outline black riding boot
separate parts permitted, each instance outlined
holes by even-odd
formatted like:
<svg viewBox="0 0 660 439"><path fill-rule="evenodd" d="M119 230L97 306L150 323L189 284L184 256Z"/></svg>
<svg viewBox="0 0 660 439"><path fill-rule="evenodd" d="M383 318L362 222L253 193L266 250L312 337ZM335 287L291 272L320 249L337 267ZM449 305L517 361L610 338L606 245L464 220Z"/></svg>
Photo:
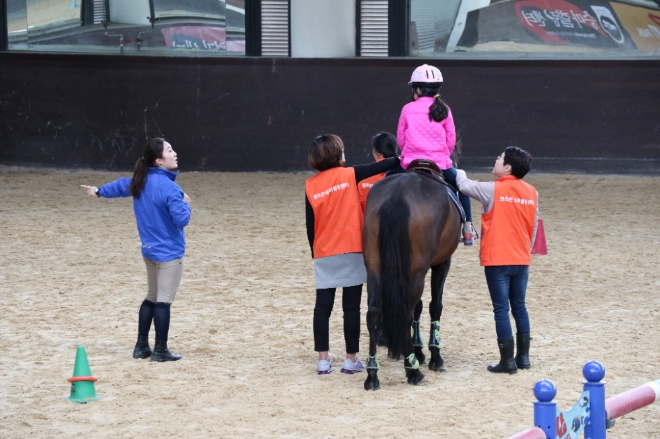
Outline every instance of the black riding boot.
<svg viewBox="0 0 660 439"><path fill-rule="evenodd" d="M133 358L138 359L142 359L150 357L152 355L152 351L149 345L148 340L148 336L137 335L138 337L134 350L133 354Z"/></svg>
<svg viewBox="0 0 660 439"><path fill-rule="evenodd" d="M157 302L154 309L154 324L156 335L156 339L154 349L152 353L151 360L160 362L180 360L181 356L171 353L168 349L167 344L170 321L170 313L171 303Z"/></svg>
<svg viewBox="0 0 660 439"><path fill-rule="evenodd" d="M517 373L517 366L514 357L514 338L502 340L497 339L501 358L499 364L492 364L487 367L488 371L495 373L507 373L512 374Z"/></svg>
<svg viewBox="0 0 660 439"><path fill-rule="evenodd" d="M517 353L515 359L516 364L519 369L530 369L531 366L529 358L530 338L530 334L528 333L523 334L517 333L516 335Z"/></svg>
<svg viewBox="0 0 660 439"><path fill-rule="evenodd" d="M176 361L182 358L180 357L182 356L174 354L170 352L167 346L167 340L156 340L155 343L154 349L151 356L151 361L163 362L168 361Z"/></svg>

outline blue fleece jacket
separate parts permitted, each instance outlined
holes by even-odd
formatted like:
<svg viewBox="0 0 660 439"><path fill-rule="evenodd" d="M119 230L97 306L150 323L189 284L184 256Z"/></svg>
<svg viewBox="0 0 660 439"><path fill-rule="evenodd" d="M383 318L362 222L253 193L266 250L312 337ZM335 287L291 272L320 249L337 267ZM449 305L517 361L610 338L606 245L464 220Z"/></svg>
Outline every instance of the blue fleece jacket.
<svg viewBox="0 0 660 439"><path fill-rule="evenodd" d="M184 256L186 246L184 227L189 223L191 212L190 205L183 200L184 192L175 182L177 174L158 167L150 167L145 185L138 199L133 198L133 203L137 226L142 245L142 253L144 257L156 262L165 262L180 258ZM132 178L122 178L113 182L103 185L99 190L98 194L106 198L127 197L132 196L129 189Z"/></svg>

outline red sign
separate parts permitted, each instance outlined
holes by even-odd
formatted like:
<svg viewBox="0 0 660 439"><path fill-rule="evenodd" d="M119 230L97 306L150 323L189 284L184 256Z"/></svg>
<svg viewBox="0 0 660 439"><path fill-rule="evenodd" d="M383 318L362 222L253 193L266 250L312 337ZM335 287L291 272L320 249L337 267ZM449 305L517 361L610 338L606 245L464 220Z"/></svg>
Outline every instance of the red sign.
<svg viewBox="0 0 660 439"><path fill-rule="evenodd" d="M523 27L537 36L543 41L549 43L569 44L574 43L588 43L601 37L607 37L600 27L597 19L588 12L564 0L524 0L515 3L515 8L518 19Z"/></svg>
<svg viewBox="0 0 660 439"><path fill-rule="evenodd" d="M204 26L181 26L179 27L171 27L162 29L163 36L167 47L176 48L208 50L226 50L226 32L225 28Z"/></svg>

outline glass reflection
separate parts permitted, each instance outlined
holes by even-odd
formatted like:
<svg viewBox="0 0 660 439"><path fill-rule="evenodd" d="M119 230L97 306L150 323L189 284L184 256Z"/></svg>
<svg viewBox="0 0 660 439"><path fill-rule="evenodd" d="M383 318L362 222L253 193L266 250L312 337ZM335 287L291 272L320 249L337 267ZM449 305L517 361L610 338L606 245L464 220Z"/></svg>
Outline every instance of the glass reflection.
<svg viewBox="0 0 660 439"><path fill-rule="evenodd" d="M235 55L245 54L245 0L7 0L8 10L9 49L17 50L62 51L120 53L203 55L215 56L228 54Z"/></svg>
<svg viewBox="0 0 660 439"><path fill-rule="evenodd" d="M25 0L7 0L7 15L8 37L8 43L9 49L22 50L27 49L27 9Z"/></svg>
<svg viewBox="0 0 660 439"><path fill-rule="evenodd" d="M538 54L551 58L574 57L604 57L654 55L660 55L660 0L627 0L623 2L603 0L412 0L410 14L410 56L442 56L447 52L467 52L473 55L520 54L524 56Z"/></svg>

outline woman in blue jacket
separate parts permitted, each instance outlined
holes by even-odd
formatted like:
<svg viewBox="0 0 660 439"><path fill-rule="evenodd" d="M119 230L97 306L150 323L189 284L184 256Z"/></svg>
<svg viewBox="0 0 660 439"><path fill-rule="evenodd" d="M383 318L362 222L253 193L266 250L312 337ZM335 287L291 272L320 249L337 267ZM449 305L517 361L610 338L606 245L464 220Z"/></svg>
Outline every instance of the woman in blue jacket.
<svg viewBox="0 0 660 439"><path fill-rule="evenodd" d="M142 252L147 270L148 293L139 310L138 338L133 354L133 358L146 358L151 357L151 361L176 361L182 357L170 352L167 345L170 316L170 308L181 280L183 268L183 259L186 245L184 228L189 222L191 213L190 199L175 182L178 170L177 155L168 142L161 138L155 138L148 141L145 146L143 155L137 160L132 178L123 178L99 187L82 185L90 197L98 197L111 198L132 196L138 231L142 245ZM149 347L148 336L152 320L156 331L154 351Z"/></svg>

